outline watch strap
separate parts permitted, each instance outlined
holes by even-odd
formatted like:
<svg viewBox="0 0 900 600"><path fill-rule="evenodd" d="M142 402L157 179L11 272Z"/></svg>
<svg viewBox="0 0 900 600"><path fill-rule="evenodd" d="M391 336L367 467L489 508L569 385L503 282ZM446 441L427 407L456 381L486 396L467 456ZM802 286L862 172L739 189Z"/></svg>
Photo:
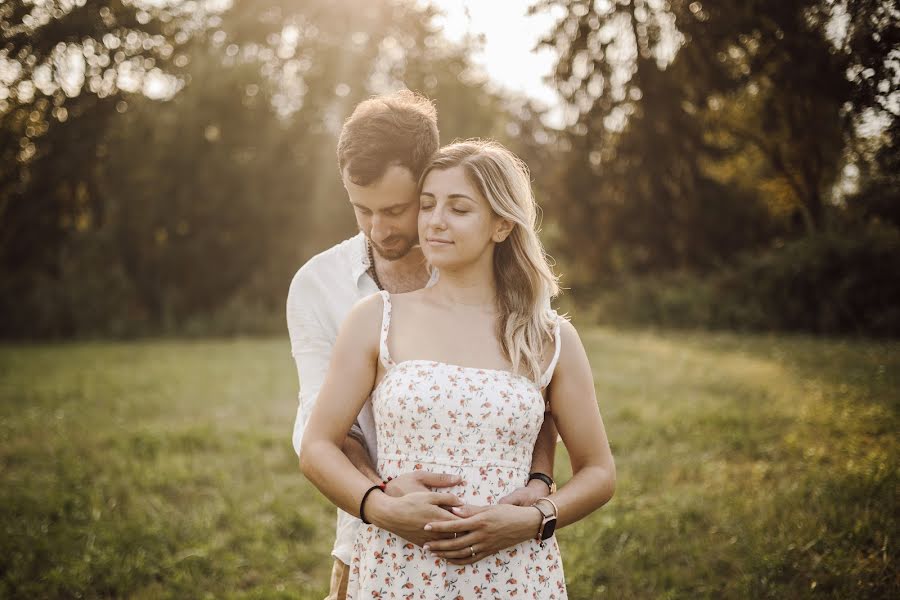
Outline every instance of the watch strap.
<svg viewBox="0 0 900 600"><path fill-rule="evenodd" d="M533 506L543 502L549 503L552 507L554 517L559 517L559 510L557 504L553 500L548 497L542 497L537 500L533 505Z"/></svg>
<svg viewBox="0 0 900 600"><path fill-rule="evenodd" d="M536 535L536 540L541 542L545 541L554 535L559 513L557 505L549 498L545 497L538 500L531 505L538 510L542 516L542 520Z"/></svg>
<svg viewBox="0 0 900 600"><path fill-rule="evenodd" d="M548 475L544 473L538 472L533 472L529 474L528 482L529 481L536 479L541 481L545 483L548 487L551 493L555 493L556 489L554 480Z"/></svg>

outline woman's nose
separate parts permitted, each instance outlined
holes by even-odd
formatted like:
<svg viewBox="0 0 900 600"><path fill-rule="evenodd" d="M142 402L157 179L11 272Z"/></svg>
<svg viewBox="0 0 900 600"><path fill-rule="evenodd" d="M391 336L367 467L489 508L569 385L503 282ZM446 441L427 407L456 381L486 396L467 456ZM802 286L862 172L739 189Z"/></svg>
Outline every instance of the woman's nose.
<svg viewBox="0 0 900 600"><path fill-rule="evenodd" d="M432 228L442 230L446 228L446 224L444 216L444 211L439 208L435 208L432 212L429 218L429 224Z"/></svg>

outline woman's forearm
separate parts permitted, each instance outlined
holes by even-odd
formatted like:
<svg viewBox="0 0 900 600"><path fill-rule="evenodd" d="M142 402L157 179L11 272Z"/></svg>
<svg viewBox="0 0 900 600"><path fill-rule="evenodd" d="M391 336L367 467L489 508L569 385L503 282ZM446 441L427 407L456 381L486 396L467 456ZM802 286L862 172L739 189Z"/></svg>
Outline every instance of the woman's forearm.
<svg viewBox="0 0 900 600"><path fill-rule="evenodd" d="M614 495L616 479L615 466L595 465L582 466L571 479L554 494L548 497L557 505L559 512L557 523L557 528L563 527L573 523L587 516L607 503Z"/></svg>
<svg viewBox="0 0 900 600"><path fill-rule="evenodd" d="M339 447L327 440L309 440L305 438L300 457L300 468L304 475L334 504L351 515L359 516L359 505L363 495L374 484L357 469Z"/></svg>

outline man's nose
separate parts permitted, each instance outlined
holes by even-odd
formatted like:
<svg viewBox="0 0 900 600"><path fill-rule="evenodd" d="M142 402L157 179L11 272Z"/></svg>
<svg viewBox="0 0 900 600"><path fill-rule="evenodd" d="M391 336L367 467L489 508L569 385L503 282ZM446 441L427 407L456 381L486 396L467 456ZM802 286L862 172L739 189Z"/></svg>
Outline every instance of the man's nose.
<svg viewBox="0 0 900 600"><path fill-rule="evenodd" d="M371 237L380 240L385 236L389 229L388 223L384 217L377 214L372 216L371 223Z"/></svg>

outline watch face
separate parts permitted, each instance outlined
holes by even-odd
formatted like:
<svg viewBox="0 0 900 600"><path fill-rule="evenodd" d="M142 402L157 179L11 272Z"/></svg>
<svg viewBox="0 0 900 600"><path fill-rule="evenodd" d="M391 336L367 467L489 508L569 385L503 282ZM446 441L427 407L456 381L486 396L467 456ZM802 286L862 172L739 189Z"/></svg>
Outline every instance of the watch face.
<svg viewBox="0 0 900 600"><path fill-rule="evenodd" d="M545 521L541 537L542 541L548 539L553 536L556 526L557 520L556 518L552 518Z"/></svg>

